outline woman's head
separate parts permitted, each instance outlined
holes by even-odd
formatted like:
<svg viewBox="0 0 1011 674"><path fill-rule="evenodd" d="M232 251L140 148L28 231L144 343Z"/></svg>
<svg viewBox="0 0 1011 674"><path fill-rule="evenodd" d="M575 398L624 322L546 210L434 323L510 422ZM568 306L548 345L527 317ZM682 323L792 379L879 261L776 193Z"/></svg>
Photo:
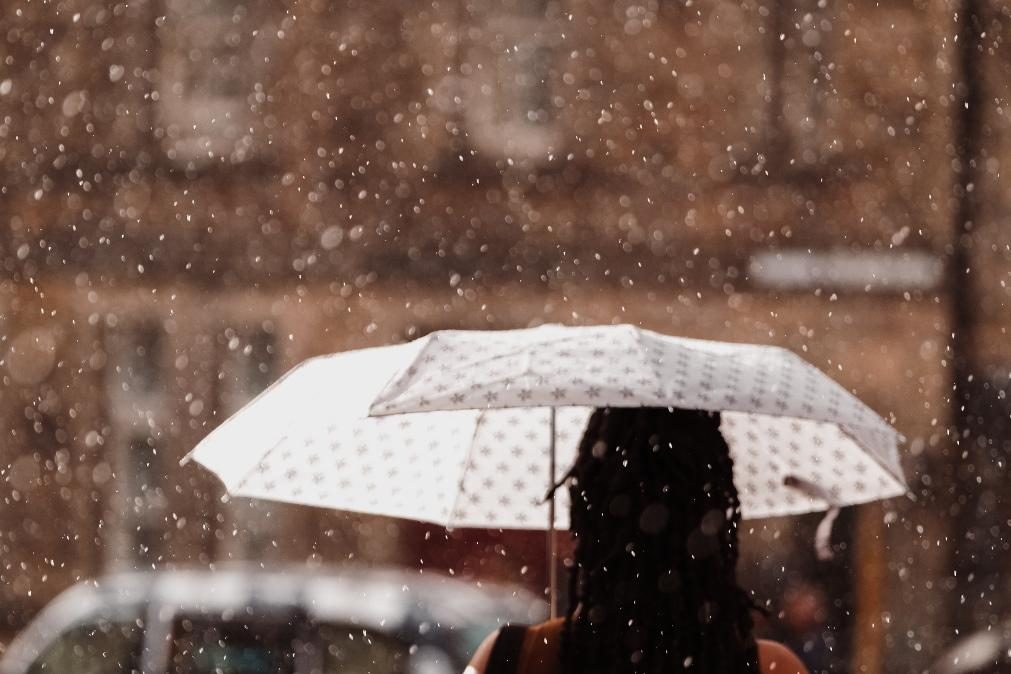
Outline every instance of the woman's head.
<svg viewBox="0 0 1011 674"><path fill-rule="evenodd" d="M707 412L662 408L606 408L593 413L569 477L571 501L570 525L575 541L574 565L570 582L570 610L566 624L563 656L566 669L573 674L670 673L680 671L702 674L734 674L757 671L757 652L752 634L751 601L736 582L737 528L741 516L729 450L719 428L719 416Z"/></svg>

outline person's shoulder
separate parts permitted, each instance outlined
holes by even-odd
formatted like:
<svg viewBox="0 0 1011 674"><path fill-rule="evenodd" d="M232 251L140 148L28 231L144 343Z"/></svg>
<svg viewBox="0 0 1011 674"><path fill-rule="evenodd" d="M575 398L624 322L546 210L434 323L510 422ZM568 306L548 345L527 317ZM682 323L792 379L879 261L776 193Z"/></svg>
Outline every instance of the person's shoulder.
<svg viewBox="0 0 1011 674"><path fill-rule="evenodd" d="M486 637L476 650L466 670L466 674L483 674L485 671L501 629L494 631ZM556 619L525 627L524 643L553 641L553 638L561 629L565 619Z"/></svg>
<svg viewBox="0 0 1011 674"><path fill-rule="evenodd" d="M759 663L762 674L809 674L807 668L796 654L786 646L778 642L767 640L758 640Z"/></svg>
<svg viewBox="0 0 1011 674"><path fill-rule="evenodd" d="M477 648L466 668L464 674L483 674L486 670L489 659L500 630L495 630L487 636Z"/></svg>
<svg viewBox="0 0 1011 674"><path fill-rule="evenodd" d="M564 627L565 621L564 617L554 618L534 625L528 626L528 631L540 635L555 635L560 633Z"/></svg>

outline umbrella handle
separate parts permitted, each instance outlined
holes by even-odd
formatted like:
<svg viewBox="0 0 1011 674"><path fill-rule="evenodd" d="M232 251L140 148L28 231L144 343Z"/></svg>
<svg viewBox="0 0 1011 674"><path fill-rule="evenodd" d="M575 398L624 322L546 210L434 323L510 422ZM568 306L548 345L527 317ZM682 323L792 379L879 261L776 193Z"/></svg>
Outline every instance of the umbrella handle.
<svg viewBox="0 0 1011 674"><path fill-rule="evenodd" d="M815 549L817 558L821 561L830 561L835 557L831 544L831 533L836 519L840 511L840 504L826 489L808 480L792 475L787 475L784 479L784 485L796 489L810 498L823 500L829 507L817 528L815 536Z"/></svg>
<svg viewBox="0 0 1011 674"><path fill-rule="evenodd" d="M549 498L548 503L549 519L547 531L547 558L549 582L549 614L551 619L555 619L558 614L557 587L558 583L557 572L557 543L555 533L555 521L556 515L555 502L556 468L556 411L555 407L550 407L549 418Z"/></svg>

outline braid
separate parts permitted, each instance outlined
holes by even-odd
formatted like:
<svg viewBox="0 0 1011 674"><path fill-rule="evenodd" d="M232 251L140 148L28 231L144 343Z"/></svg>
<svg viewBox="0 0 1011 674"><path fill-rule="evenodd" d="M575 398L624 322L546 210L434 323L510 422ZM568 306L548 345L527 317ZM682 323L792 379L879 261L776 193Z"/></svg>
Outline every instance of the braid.
<svg viewBox="0 0 1011 674"><path fill-rule="evenodd" d="M569 476L571 503L570 528L575 539L574 565L569 580L570 606L562 632L561 653L564 674L758 674L758 660L751 611L755 604L736 582L737 538L740 510L728 446L719 431L719 415L705 412L662 408L604 408L593 413Z"/></svg>

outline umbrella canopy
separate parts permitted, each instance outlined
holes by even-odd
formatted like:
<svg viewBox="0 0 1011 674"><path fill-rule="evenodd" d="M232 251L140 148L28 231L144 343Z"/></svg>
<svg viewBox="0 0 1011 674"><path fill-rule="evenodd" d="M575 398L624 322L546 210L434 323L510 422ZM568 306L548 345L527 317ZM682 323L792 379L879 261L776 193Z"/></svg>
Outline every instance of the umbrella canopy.
<svg viewBox="0 0 1011 674"><path fill-rule="evenodd" d="M491 332L446 331L434 333L408 344L347 352L305 361L208 436L190 455L217 475L231 494L427 521L452 527L547 528L544 493L571 465L589 415L596 406L673 406L722 412L722 430L731 449L744 517L752 518L808 512L900 495L906 491L897 453L898 434L862 402L801 358L780 348L674 338L629 326L547 327ZM554 526L567 527L567 494L562 489ZM557 462L552 469L551 445L557 448Z"/></svg>

